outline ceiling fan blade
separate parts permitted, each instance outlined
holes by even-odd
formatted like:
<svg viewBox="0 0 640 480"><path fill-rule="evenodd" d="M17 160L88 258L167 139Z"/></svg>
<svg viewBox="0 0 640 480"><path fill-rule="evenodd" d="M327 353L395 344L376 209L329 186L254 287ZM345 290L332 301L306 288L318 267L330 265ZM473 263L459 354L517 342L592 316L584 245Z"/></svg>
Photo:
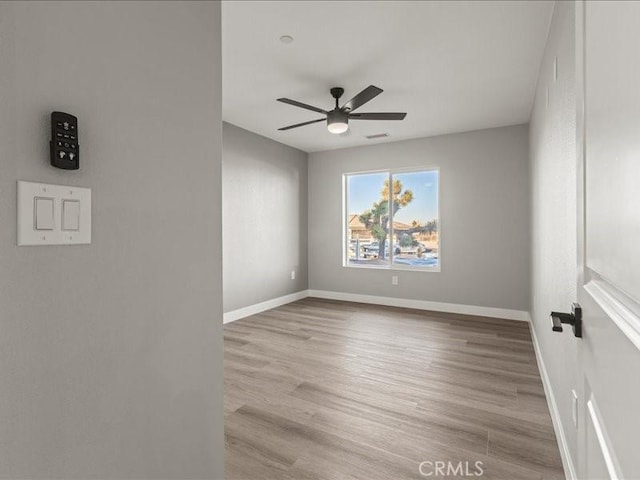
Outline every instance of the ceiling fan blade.
<svg viewBox="0 0 640 480"><path fill-rule="evenodd" d="M302 108L320 113L327 114L327 111L322 109L293 100L286 98L280 98L276 100L285 103Z"/></svg>
<svg viewBox="0 0 640 480"><path fill-rule="evenodd" d="M342 106L342 110L349 112L351 112L368 102L374 98L378 95L384 91L376 86L370 85Z"/></svg>
<svg viewBox="0 0 640 480"><path fill-rule="evenodd" d="M277 130L282 131L287 130L307 125L316 123L321 122L326 120L325 118L321 118L321 119L314 120L301 123L288 126L280 128Z"/></svg>
<svg viewBox="0 0 640 480"><path fill-rule="evenodd" d="M402 120L408 115L404 112L383 112L379 113L359 113L349 114L349 119L358 120Z"/></svg>

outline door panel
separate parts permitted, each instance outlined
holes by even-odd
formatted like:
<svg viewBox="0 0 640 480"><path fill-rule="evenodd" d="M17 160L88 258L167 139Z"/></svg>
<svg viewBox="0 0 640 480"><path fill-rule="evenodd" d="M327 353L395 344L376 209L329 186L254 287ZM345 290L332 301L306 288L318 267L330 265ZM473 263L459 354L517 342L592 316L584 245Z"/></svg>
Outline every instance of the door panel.
<svg viewBox="0 0 640 480"><path fill-rule="evenodd" d="M583 307L584 335L581 347L580 358L585 380L579 436L584 435L583 443L584 449L580 447L581 478L590 479L622 478L629 479L640 479L640 462L638 456L638 433L640 429L640 415L638 411L640 395L638 376L640 369L640 352L601 306L601 298L594 288L594 283L590 283L579 291L579 301ZM595 460L599 456L618 459L615 463L617 467L611 471L619 472L619 476L602 475L603 471L597 466L600 462ZM596 432L607 432L600 439Z"/></svg>
<svg viewBox="0 0 640 480"><path fill-rule="evenodd" d="M586 10L586 75L587 113L586 200L586 266L596 272L614 286L636 300L640 299L640 256L638 252L640 237L640 190L637 185L640 180L640 60L638 54L640 19L640 2L588 2Z"/></svg>
<svg viewBox="0 0 640 480"><path fill-rule="evenodd" d="M599 411L592 393L587 386L586 391L589 399L587 403L586 440L587 438L586 451L587 470L589 473L589 478L606 478L617 479L621 478L619 472L619 466L612 450L610 439L603 425Z"/></svg>
<svg viewBox="0 0 640 480"><path fill-rule="evenodd" d="M584 334L580 349L580 359L584 377L584 388L579 427L578 464L580 477L587 479L613 478L640 479L640 456L637 448L640 428L640 257L637 247L640 243L640 146L640 2L597 2L580 3L577 19L579 35L576 42L581 70L577 71L578 93L583 95L583 103L578 109L579 193L578 236L579 266L578 299L583 308Z"/></svg>

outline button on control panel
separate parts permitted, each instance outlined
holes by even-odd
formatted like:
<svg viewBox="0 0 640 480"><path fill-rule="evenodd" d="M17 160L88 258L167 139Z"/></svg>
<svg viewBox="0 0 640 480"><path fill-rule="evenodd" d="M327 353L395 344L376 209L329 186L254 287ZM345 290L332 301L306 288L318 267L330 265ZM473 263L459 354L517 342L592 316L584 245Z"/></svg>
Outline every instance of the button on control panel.
<svg viewBox="0 0 640 480"><path fill-rule="evenodd" d="M51 165L63 169L74 170L79 168L78 119L73 115L62 112L52 112L51 117L51 131L52 139L50 143L51 149Z"/></svg>

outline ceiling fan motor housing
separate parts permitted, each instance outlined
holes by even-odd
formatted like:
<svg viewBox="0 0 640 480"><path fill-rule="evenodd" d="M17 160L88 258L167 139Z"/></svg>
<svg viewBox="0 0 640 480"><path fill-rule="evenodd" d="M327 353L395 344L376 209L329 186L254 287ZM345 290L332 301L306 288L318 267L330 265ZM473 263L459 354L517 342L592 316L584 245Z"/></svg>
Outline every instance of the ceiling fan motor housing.
<svg viewBox="0 0 640 480"><path fill-rule="evenodd" d="M327 112L327 124L340 123L348 123L348 114L342 110L337 109Z"/></svg>
<svg viewBox="0 0 640 480"><path fill-rule="evenodd" d="M343 133L348 129L348 114L337 108L327 113L327 122L328 130L332 133L336 134Z"/></svg>

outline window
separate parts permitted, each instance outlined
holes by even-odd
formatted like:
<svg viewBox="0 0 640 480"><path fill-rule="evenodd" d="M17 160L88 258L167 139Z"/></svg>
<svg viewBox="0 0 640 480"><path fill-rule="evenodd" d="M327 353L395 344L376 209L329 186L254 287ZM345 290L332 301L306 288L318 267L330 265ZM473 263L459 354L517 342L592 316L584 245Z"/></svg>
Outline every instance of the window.
<svg viewBox="0 0 640 480"><path fill-rule="evenodd" d="M382 171L344 174L345 212L345 246L344 265L351 267L368 267L439 271L440 266L439 197L439 171L435 169L424 170Z"/></svg>

